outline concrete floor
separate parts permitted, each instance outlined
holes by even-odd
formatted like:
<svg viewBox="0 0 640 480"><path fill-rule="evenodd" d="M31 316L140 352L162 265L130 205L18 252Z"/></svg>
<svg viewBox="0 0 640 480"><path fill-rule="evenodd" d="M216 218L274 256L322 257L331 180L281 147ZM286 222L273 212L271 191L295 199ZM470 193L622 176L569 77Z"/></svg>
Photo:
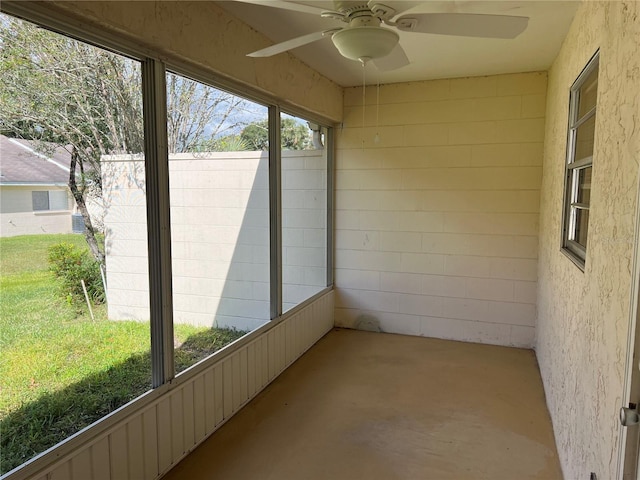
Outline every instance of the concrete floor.
<svg viewBox="0 0 640 480"><path fill-rule="evenodd" d="M406 479L461 480L465 479L518 480L534 479L547 480L562 479L542 385L534 353L526 350L414 337L337 329L331 332L218 431L165 476L165 480L245 479L276 480L354 479L381 480Z"/></svg>

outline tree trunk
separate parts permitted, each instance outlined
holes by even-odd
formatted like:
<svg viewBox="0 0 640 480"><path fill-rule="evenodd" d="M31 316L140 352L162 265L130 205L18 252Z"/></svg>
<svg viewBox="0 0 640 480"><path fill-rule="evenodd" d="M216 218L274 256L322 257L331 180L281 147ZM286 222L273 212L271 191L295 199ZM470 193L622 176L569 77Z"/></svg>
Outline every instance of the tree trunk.
<svg viewBox="0 0 640 480"><path fill-rule="evenodd" d="M84 220L85 229L84 233L86 241L93 256L100 264L103 269L105 266L105 255L100 249L95 235L95 231L85 202L83 191L78 187L76 179L76 170L79 160L79 155L74 145L72 150L69 175L69 187L77 206L79 212L82 216Z"/></svg>

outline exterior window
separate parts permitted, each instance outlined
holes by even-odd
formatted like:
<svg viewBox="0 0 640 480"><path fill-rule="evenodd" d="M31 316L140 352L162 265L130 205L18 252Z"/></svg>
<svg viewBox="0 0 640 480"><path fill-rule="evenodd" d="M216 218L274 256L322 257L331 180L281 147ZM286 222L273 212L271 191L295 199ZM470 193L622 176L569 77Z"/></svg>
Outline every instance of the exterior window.
<svg viewBox="0 0 640 480"><path fill-rule="evenodd" d="M50 209L49 202L49 191L32 191L32 199L33 211L45 211Z"/></svg>
<svg viewBox="0 0 640 480"><path fill-rule="evenodd" d="M69 198L66 190L49 190L49 198L50 210L69 210Z"/></svg>
<svg viewBox="0 0 640 480"><path fill-rule="evenodd" d="M588 235L593 155L594 146L599 57L597 53L590 61L573 85L570 94L569 122L565 190L565 204L563 224L563 249L579 266L583 267L585 263Z"/></svg>
<svg viewBox="0 0 640 480"><path fill-rule="evenodd" d="M32 191L32 207L33 211L64 210L69 210L69 204L67 192L63 190L53 190L51 191Z"/></svg>

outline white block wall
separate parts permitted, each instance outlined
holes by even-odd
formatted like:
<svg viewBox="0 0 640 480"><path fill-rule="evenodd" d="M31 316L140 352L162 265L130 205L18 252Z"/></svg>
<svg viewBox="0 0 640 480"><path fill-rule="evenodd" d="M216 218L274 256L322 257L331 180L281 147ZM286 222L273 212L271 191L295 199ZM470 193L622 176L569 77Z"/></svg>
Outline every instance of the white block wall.
<svg viewBox="0 0 640 480"><path fill-rule="evenodd" d="M230 153L174 154L169 161L172 247L174 322L205 326L233 327L249 331L269 320L269 217L268 158L265 152L234 152ZM124 157L106 157L103 161L109 319L145 319L149 317L146 217L143 160ZM285 311L326 287L326 158L325 151L282 152L283 224L283 306Z"/></svg>
<svg viewBox="0 0 640 480"><path fill-rule="evenodd" d="M283 151L281 163L282 219L283 305L284 312L325 288L327 284L326 257L327 233L327 163L326 150L314 150L302 152Z"/></svg>
<svg viewBox="0 0 640 480"><path fill-rule="evenodd" d="M485 343L531 347L534 340L536 316L537 245L539 201L544 130L546 73L534 73L440 80L380 86L380 113L376 116L376 87L368 87L363 129L362 87L345 90L345 127L337 132L336 181L336 325L357 328L378 328L382 331Z"/></svg>

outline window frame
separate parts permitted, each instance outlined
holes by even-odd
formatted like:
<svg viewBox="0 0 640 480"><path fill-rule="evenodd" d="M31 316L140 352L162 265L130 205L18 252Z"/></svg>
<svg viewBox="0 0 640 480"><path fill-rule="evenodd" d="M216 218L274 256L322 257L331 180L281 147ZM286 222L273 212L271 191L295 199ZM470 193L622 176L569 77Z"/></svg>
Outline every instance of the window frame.
<svg viewBox="0 0 640 480"><path fill-rule="evenodd" d="M50 211L51 203L48 190L31 190L32 202L32 211L36 213ZM45 202L44 201L46 197L46 208L35 208L41 206L37 204L41 201L43 207ZM38 201L37 197L41 197Z"/></svg>
<svg viewBox="0 0 640 480"><path fill-rule="evenodd" d="M587 248L587 239L584 246L577 239L579 228L577 218L580 211L590 212L591 206L591 199L587 202L578 202L580 179L580 173L590 168L593 173L593 160L595 148L595 134L590 156L576 160L576 140L579 128L588 121L596 118L597 106L597 78L596 82L596 99L593 107L579 117L580 103L580 91L586 81L594 71L599 72L599 51L597 51L587 63L570 88L566 157L564 173L564 183L562 229L561 251L571 259L580 269L584 270L586 262ZM588 234L588 218L587 220L587 236Z"/></svg>
<svg viewBox="0 0 640 480"><path fill-rule="evenodd" d="M312 113L293 104L223 76L217 75L190 62L154 50L109 30L77 20L45 4L7 0L1 3L0 12L37 25L48 30L140 62L142 69L142 78L147 218L150 317L152 371L152 389L47 450L28 460L14 471L21 478L26 478L38 471L41 466L74 450L156 399L189 380L270 330L332 289L333 285L334 226L335 126L331 120ZM174 369L171 240L166 101L166 76L167 70L269 107L270 142L280 146L280 111L285 109L289 113L306 118L327 129L326 143L327 155L327 287L283 314L282 303L280 185L280 148L272 148L269 152L271 229L271 258L279 260L271 265L271 284L271 321L193 365L176 376Z"/></svg>
<svg viewBox="0 0 640 480"><path fill-rule="evenodd" d="M325 235L325 260L324 264L325 272L324 278L325 288L333 284L333 274L331 273L333 262L328 246L332 244L333 238L328 229L333 227L333 218L331 213L333 208L333 195L329 192L333 192L333 175L329 175L333 170L333 152L332 147L334 139L332 135L333 129L321 123L314 123L324 137L324 141L322 150L326 160L326 178L323 186L326 194L326 201L324 205L325 223L324 227L327 231ZM281 139L282 123L277 124L279 134L278 141L278 160L279 164L278 181L278 203L276 207L280 213L279 226L280 236L278 250L280 254L280 299L281 315L296 307L296 305L285 310L284 287L286 276L283 272L284 260L282 225L282 219L285 215L281 198L286 191L282 186L282 152L287 150L283 148ZM296 114L285 110L279 110L279 119L296 118L308 124L310 129L314 121L305 116ZM310 296L315 297L318 292ZM307 299L299 303L305 303Z"/></svg>

